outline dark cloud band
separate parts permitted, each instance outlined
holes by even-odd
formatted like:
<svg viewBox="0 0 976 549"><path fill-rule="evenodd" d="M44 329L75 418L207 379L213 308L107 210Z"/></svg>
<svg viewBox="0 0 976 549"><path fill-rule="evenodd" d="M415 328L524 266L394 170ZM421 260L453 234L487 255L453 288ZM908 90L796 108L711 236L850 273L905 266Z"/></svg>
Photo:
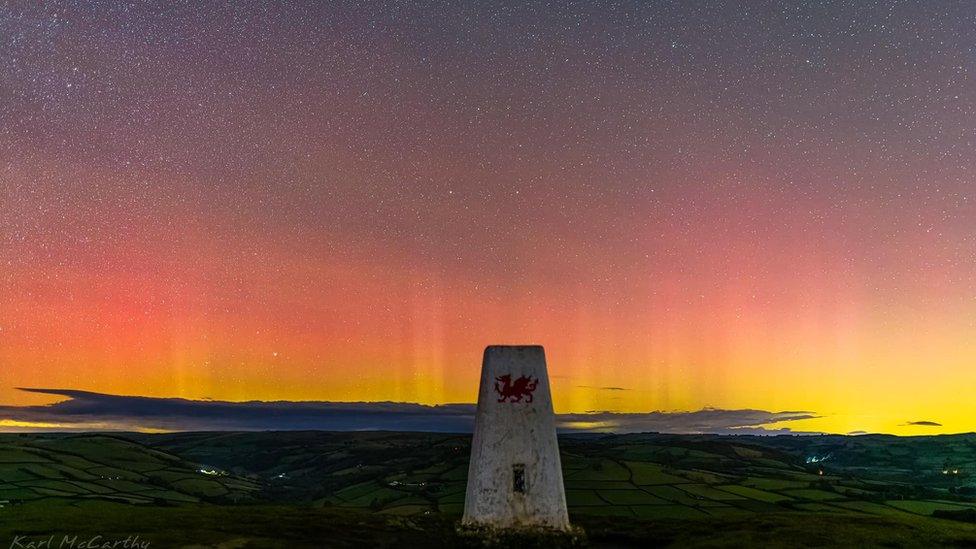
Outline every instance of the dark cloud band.
<svg viewBox="0 0 976 549"><path fill-rule="evenodd" d="M909 421L904 425L916 426L920 426L941 427L942 424L934 421L922 420L920 421Z"/></svg>
<svg viewBox="0 0 976 549"><path fill-rule="evenodd" d="M424 405L394 402L322 402L262 401L234 402L114 395L66 389L20 389L24 391L67 397L62 401L50 405L30 406L0 406L0 421L42 425L61 430L162 430L185 431L310 430L386 430L440 432L468 432L472 430L475 407L471 404ZM815 414L804 411L729 410L706 408L698 411L633 413L596 412L557 415L558 427L564 431L747 434L793 433L789 428L769 426L776 423L815 418Z"/></svg>

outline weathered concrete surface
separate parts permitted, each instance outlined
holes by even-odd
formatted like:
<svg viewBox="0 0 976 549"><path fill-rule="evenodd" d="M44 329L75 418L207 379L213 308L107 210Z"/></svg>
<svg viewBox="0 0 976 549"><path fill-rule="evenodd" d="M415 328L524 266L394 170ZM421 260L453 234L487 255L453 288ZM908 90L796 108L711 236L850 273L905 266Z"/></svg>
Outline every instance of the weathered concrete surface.
<svg viewBox="0 0 976 549"><path fill-rule="evenodd" d="M542 346L489 346L484 353L464 512L462 522L467 525L483 525L499 527L540 526L565 530L569 525L551 397L544 352ZM518 482L518 469L524 469L524 483Z"/></svg>

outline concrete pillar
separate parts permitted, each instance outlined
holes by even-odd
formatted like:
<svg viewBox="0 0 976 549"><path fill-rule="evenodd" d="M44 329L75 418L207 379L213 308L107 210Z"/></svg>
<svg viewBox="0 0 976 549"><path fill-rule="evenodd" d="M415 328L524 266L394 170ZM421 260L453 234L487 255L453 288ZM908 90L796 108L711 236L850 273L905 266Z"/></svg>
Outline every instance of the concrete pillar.
<svg viewBox="0 0 976 549"><path fill-rule="evenodd" d="M463 524L502 527L537 526L566 530L569 525L550 389L544 352L542 346L488 346L484 353L464 511Z"/></svg>

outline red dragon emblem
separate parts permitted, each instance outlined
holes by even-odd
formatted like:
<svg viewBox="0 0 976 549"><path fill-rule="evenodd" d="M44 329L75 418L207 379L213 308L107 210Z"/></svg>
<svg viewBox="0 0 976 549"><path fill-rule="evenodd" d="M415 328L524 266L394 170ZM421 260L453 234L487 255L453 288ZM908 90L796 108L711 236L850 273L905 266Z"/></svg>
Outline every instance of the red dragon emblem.
<svg viewBox="0 0 976 549"><path fill-rule="evenodd" d="M496 377L495 390L500 396L497 402L521 402L524 397L527 404L533 401L533 393L538 385L538 379L534 379L530 377L522 375L513 382L510 374Z"/></svg>

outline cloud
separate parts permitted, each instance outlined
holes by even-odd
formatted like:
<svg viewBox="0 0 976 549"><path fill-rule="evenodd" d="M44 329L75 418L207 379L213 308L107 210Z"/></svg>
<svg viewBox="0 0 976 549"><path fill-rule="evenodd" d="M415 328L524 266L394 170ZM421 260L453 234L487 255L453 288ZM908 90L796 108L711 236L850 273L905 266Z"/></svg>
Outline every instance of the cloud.
<svg viewBox="0 0 976 549"><path fill-rule="evenodd" d="M622 387L611 386L599 387L589 386L583 385L579 385L578 388L582 388L589 389L605 391L629 391L630 389Z"/></svg>
<svg viewBox="0 0 976 549"><path fill-rule="evenodd" d="M471 432L474 422L475 405L471 404L424 405L398 402L258 401L236 402L114 395L67 389L19 389L28 392L68 397L54 404L31 406L0 406L0 430L102 430L229 431L284 430L385 430L439 432ZM564 432L629 432L748 434L770 434L793 433L789 428L771 428L770 424L814 418L813 412L798 411L728 410L706 408L698 411L633 413L597 412L557 415L557 427Z"/></svg>
<svg viewBox="0 0 976 549"><path fill-rule="evenodd" d="M385 402L321 402L261 401L235 402L113 395L66 389L20 389L28 392L64 396L69 399L49 405L18 407L0 406L0 418L21 422L57 424L67 429L88 429L105 425L118 430L172 430L185 431L208 430L385 430L450 432L470 430L474 407L470 405L452 405L428 406L416 404Z"/></svg>
<svg viewBox="0 0 976 549"><path fill-rule="evenodd" d="M915 426L942 427L942 424L937 422L925 420L918 421L909 421L902 425Z"/></svg>
<svg viewBox="0 0 976 549"><path fill-rule="evenodd" d="M767 426L776 423L816 418L815 413L804 411L787 411L775 412L748 409L734 410L706 408L696 411L657 411L641 413L590 412L582 414L562 414L557 417L558 424L564 428L622 433L635 432L686 433L743 434L770 434L793 433L789 428L771 428Z"/></svg>

